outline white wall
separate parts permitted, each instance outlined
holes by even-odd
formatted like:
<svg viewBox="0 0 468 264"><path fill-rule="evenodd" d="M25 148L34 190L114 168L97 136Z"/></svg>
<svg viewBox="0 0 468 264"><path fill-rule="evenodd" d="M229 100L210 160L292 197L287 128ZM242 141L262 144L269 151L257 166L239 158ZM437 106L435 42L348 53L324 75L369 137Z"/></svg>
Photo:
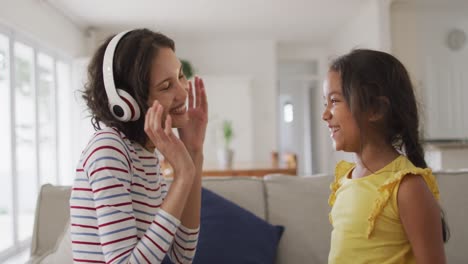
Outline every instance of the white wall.
<svg viewBox="0 0 468 264"><path fill-rule="evenodd" d="M254 128L250 125L253 123L252 104L247 103L241 104L238 102L250 102L252 97L252 80L250 76L228 75L203 75L204 81L206 87L212 87L207 89L207 96L209 99L209 110L208 121L209 119L204 147L204 152L205 162L204 167L208 169L215 168L219 168L218 155L218 151L223 150L225 145L223 137L223 120L231 120L234 133L233 139L229 146L234 152L234 163L238 166L247 166L251 164L254 159L253 146Z"/></svg>
<svg viewBox="0 0 468 264"><path fill-rule="evenodd" d="M65 56L74 57L85 54L85 46L86 40L82 30L67 19L47 4L42 1L36 0L21 0L7 1L1 1L0 16L0 23L15 30L40 45L46 48Z"/></svg>
<svg viewBox="0 0 468 264"><path fill-rule="evenodd" d="M368 0L363 2L359 12L355 14L351 20L346 23L339 29L337 31L335 35L330 41L331 46L329 52L330 56L338 56L348 52L354 48L367 48L388 51L390 46L389 25L389 15L390 1L384 0Z"/></svg>
<svg viewBox="0 0 468 264"><path fill-rule="evenodd" d="M451 51L446 44L447 34L452 29L457 28L463 30L468 36L468 2L457 2L453 1L438 5L423 2L407 3L395 3L392 7L392 13L391 20L393 40L393 53L402 61L409 71L416 89L418 98L422 105L425 136L436 138L468 138L468 122L466 118L468 114L468 108L465 101L468 96L468 45L458 51Z"/></svg>
<svg viewBox="0 0 468 264"><path fill-rule="evenodd" d="M284 61L293 60L301 61L308 60L319 60L321 65L319 70L323 70L323 67L326 63L326 57L328 50L326 46L322 44L310 42L309 43L303 42L290 42L286 43L282 42L277 44L277 52L278 60L286 60ZM318 72L322 74L324 72Z"/></svg>
<svg viewBox="0 0 468 264"><path fill-rule="evenodd" d="M187 59L193 63L197 74L204 75L236 75L251 76L252 84L252 97L250 102L238 102L240 108L244 105L251 104L252 109L253 147L253 161L260 163L268 163L270 160L270 152L277 149L276 112L277 86L276 79L276 42L269 40L215 40L211 39L205 40L190 41L176 40L176 49L177 55L181 58ZM210 98L210 100L230 100L230 98ZM216 89L216 87L207 87L207 89Z"/></svg>

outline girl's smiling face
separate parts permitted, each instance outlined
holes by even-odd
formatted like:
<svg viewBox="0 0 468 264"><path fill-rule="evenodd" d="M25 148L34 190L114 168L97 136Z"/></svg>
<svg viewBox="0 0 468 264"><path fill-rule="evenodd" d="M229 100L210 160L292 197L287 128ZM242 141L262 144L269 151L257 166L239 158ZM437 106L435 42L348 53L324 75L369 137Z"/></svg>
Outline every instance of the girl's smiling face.
<svg viewBox="0 0 468 264"><path fill-rule="evenodd" d="M323 95L325 108L322 115L322 119L327 122L330 133L330 137L332 138L334 149L338 151L355 152L359 152L361 147L360 129L357 122L354 117L348 104L343 96L341 80L340 74L335 71L329 71L326 79L323 85Z"/></svg>

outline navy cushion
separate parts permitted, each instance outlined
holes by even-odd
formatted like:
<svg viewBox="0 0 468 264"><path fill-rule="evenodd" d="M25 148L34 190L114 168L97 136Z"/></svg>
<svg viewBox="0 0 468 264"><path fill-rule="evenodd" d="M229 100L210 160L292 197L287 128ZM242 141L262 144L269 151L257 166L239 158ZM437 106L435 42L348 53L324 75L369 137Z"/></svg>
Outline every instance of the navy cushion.
<svg viewBox="0 0 468 264"><path fill-rule="evenodd" d="M203 188L202 193L201 220L200 232L196 255L193 263L198 264L209 264L213 263L234 264L241 264L245 263L254 264L261 264L259 263L271 264L275 262L276 254L278 243L284 230L284 226L274 226L232 202L222 197L207 189ZM171 263L167 256L163 262L164 264Z"/></svg>

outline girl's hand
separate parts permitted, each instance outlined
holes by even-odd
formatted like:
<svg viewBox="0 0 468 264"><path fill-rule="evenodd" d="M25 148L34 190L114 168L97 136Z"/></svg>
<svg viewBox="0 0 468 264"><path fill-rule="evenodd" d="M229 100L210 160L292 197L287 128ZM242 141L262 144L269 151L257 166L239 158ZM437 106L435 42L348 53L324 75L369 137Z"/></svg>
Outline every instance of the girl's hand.
<svg viewBox="0 0 468 264"><path fill-rule="evenodd" d="M189 94L188 113L189 121L183 128L179 128L178 130L180 138L185 145L187 149L191 155L198 154L202 153L203 147L206 131L208 119L208 106L206 93L203 81L200 77L195 77L194 83L195 89L195 103L194 100L193 87L191 82L189 82L189 87L188 96Z"/></svg>
<svg viewBox="0 0 468 264"><path fill-rule="evenodd" d="M156 100L148 110L145 117L145 123L144 130L154 145L168 161L174 170L175 180L180 179L188 182L192 182L195 174L195 167L191 157L183 143L172 131L172 123L171 116L167 115L164 128L162 126L162 120L163 106Z"/></svg>

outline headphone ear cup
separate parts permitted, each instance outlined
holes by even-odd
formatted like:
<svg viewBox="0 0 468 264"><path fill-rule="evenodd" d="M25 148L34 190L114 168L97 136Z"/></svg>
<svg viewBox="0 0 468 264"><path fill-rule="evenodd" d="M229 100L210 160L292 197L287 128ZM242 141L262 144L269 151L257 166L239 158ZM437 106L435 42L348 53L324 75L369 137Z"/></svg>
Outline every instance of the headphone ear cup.
<svg viewBox="0 0 468 264"><path fill-rule="evenodd" d="M127 104L130 111L129 119L124 121L135 121L139 119L140 117L140 112L141 114L140 108L138 104L134 98L127 92L126 91L121 89L117 89L117 92L121 99Z"/></svg>

